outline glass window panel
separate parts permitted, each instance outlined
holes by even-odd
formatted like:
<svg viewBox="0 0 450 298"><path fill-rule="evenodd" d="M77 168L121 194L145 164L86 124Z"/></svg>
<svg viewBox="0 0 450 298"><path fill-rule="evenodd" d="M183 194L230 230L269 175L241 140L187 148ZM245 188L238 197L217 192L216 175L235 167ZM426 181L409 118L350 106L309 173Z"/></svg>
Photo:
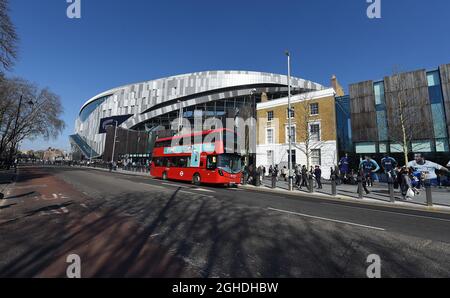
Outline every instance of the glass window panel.
<svg viewBox="0 0 450 298"><path fill-rule="evenodd" d="M379 146L379 152L382 153L387 153L387 149L388 147L386 143L380 143Z"/></svg>
<svg viewBox="0 0 450 298"><path fill-rule="evenodd" d="M387 141L388 139L387 119L386 115L386 111L382 110L384 111L377 111L377 124L379 139L379 141Z"/></svg>
<svg viewBox="0 0 450 298"><path fill-rule="evenodd" d="M319 115L319 104L317 103L313 103L311 104L310 105L310 111L311 115Z"/></svg>
<svg viewBox="0 0 450 298"><path fill-rule="evenodd" d="M355 145L355 149L356 153L360 154L363 153L376 153L376 144L374 143L360 143Z"/></svg>
<svg viewBox="0 0 450 298"><path fill-rule="evenodd" d="M432 150L431 141L413 141L412 144L412 151L415 152L432 152Z"/></svg>
<svg viewBox="0 0 450 298"><path fill-rule="evenodd" d="M440 104L432 104L431 107L432 107L433 123L435 135L435 138L447 138L447 127L445 119L445 114L444 109L442 103L438 103Z"/></svg>
<svg viewBox="0 0 450 298"><path fill-rule="evenodd" d="M449 147L448 140L446 139L439 139L441 140L436 140L436 151L439 152L447 152L449 151Z"/></svg>
<svg viewBox="0 0 450 298"><path fill-rule="evenodd" d="M313 149L315 150L311 150L311 162L313 166L318 165L320 166L321 164L321 150L319 149Z"/></svg>
<svg viewBox="0 0 450 298"><path fill-rule="evenodd" d="M267 143L269 144L273 144L274 142L274 129L267 129Z"/></svg>
<svg viewBox="0 0 450 298"><path fill-rule="evenodd" d="M428 85L429 87L433 86L437 86L440 85L440 78L439 73L438 71L435 71L427 73L427 77Z"/></svg>
<svg viewBox="0 0 450 298"><path fill-rule="evenodd" d="M384 105L385 103L384 86L384 82L379 82L374 84L374 90L376 105Z"/></svg>
<svg viewBox="0 0 450 298"><path fill-rule="evenodd" d="M400 144L391 144L390 147L390 151L393 153L399 153L403 152L403 146Z"/></svg>

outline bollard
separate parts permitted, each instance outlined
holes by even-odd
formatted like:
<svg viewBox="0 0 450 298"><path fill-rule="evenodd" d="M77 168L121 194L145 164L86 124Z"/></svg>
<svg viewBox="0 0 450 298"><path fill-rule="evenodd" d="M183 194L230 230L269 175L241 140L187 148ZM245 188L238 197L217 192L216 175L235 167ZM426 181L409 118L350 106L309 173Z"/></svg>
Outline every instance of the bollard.
<svg viewBox="0 0 450 298"><path fill-rule="evenodd" d="M391 203L395 203L396 202L394 194L394 188L393 181L391 177L389 177L388 181L388 185L390 200Z"/></svg>
<svg viewBox="0 0 450 298"><path fill-rule="evenodd" d="M358 195L359 199L363 199L363 188L362 181L358 181Z"/></svg>
<svg viewBox="0 0 450 298"><path fill-rule="evenodd" d="M429 182L427 182L425 183L426 195L426 200L427 206L433 206L432 193L432 191L431 186Z"/></svg>
<svg viewBox="0 0 450 298"><path fill-rule="evenodd" d="M254 179L254 183L256 187L260 187L261 185L261 178L260 174L256 174Z"/></svg>
<svg viewBox="0 0 450 298"><path fill-rule="evenodd" d="M308 182L308 189L309 193L313 193L314 192L314 188L313 181L312 177L309 177Z"/></svg>
<svg viewBox="0 0 450 298"><path fill-rule="evenodd" d="M335 196L337 195L337 184L335 179L332 179L331 184L332 191L332 195Z"/></svg>

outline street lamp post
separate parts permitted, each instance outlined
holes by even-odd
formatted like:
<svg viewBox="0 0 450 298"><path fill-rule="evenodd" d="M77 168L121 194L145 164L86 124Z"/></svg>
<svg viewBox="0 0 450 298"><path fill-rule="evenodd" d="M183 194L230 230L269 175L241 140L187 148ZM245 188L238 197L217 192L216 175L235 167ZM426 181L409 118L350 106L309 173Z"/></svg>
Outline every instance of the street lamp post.
<svg viewBox="0 0 450 298"><path fill-rule="evenodd" d="M112 155L111 162L113 165L114 161L115 151L116 143L117 133L118 121L115 121L115 130L114 135L113 146Z"/></svg>
<svg viewBox="0 0 450 298"><path fill-rule="evenodd" d="M291 121L292 123L291 114L291 68L290 55L289 51L286 51L285 53L287 57L288 67L288 133L289 149L288 156L289 186L289 191L293 191L293 183L292 162L292 126Z"/></svg>

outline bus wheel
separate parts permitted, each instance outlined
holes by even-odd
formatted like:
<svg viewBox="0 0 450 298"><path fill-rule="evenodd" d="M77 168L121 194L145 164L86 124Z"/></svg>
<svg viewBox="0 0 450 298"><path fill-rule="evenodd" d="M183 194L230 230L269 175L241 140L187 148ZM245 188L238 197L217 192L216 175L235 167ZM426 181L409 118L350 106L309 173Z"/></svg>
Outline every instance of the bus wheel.
<svg viewBox="0 0 450 298"><path fill-rule="evenodd" d="M168 177L166 172L163 172L162 176L162 180L168 180Z"/></svg>
<svg viewBox="0 0 450 298"><path fill-rule="evenodd" d="M200 186L201 184L201 179L199 174L198 173L194 175L193 178L192 183L197 186Z"/></svg>

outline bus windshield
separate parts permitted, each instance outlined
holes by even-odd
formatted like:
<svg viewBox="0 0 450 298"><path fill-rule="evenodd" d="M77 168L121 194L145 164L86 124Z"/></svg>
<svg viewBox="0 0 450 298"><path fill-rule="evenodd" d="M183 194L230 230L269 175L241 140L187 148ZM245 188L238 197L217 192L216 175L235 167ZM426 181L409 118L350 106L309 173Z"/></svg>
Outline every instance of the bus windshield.
<svg viewBox="0 0 450 298"><path fill-rule="evenodd" d="M241 172L242 167L241 158L239 155L229 154L220 154L222 155L218 155L217 166L217 168L219 168L223 170L228 173L236 174Z"/></svg>

